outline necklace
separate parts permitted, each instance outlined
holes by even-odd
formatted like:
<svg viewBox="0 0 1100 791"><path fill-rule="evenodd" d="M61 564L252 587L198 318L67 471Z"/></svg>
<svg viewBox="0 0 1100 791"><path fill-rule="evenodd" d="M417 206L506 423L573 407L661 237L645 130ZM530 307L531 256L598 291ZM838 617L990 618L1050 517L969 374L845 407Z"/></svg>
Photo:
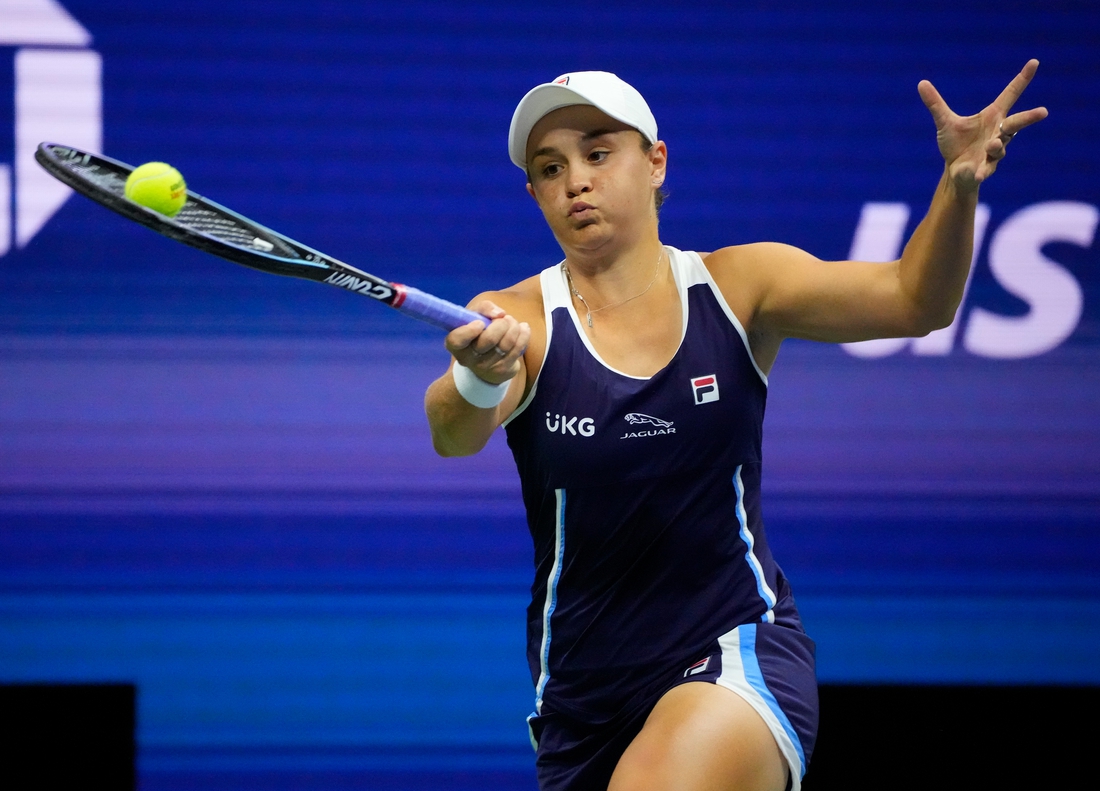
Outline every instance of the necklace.
<svg viewBox="0 0 1100 791"><path fill-rule="evenodd" d="M580 300L586 309L586 317L588 327L592 328L593 324L592 315L603 310L619 306L638 298L646 294L651 289L655 282L660 268L660 264L664 251L663 245L657 259L653 277L644 290L637 294L619 302L603 306L594 310L591 309L585 299L575 288L568 265L563 262L563 266L567 279L571 293Z"/></svg>

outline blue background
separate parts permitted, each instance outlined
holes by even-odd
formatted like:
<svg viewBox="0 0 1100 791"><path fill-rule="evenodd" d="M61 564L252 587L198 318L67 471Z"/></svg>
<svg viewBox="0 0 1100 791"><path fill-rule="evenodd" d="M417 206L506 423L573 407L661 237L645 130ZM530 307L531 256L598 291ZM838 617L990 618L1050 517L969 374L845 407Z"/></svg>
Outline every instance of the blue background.
<svg viewBox="0 0 1100 791"><path fill-rule="evenodd" d="M262 275L182 247L74 196L27 246L0 257L0 681L133 681L139 685L139 763L143 787L427 787L445 776L451 787L534 787L524 719L533 697L522 648L531 553L510 458L500 436L474 459L436 459L420 408L424 388L447 364L438 332L339 290ZM1019 136L982 198L991 210L989 239L1016 210L1051 200L1100 205L1100 14L1086 4L1000 3L695 4L687 11L649 2L525 6L511 3L64 2L103 58L104 153L126 161L169 160L198 192L368 271L463 302L480 290L508 285L561 258L504 147L514 103L531 87L572 69L614 70L648 97L671 153L663 241L696 250L767 239L792 243L826 259L846 258L865 202L906 202L919 222L943 166L915 83L930 78L957 112L977 112L1031 56L1043 63L1020 108L1046 104L1052 117ZM1042 251L1079 282L1085 305L1074 333L1042 356L994 360L955 347L949 356L859 359L834 346L788 341L773 372L765 435L765 517L774 551L794 585L826 682L1100 683L1100 272L1096 246L1050 243ZM976 307L1011 317L1029 309L995 279L982 248L961 321ZM12 118L12 48L0 48L0 117ZM0 124L0 162L12 151L11 123Z"/></svg>

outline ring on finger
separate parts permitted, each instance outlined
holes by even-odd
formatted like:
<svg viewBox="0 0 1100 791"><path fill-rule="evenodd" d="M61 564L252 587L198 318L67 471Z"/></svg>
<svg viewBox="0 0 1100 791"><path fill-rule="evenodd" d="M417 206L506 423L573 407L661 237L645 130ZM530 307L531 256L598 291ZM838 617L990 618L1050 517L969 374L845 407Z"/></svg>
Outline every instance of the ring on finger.
<svg viewBox="0 0 1100 791"><path fill-rule="evenodd" d="M1007 132L1003 129L1003 120L999 125L999 136L1005 139L1006 142L1011 140L1016 134Z"/></svg>
<svg viewBox="0 0 1100 791"><path fill-rule="evenodd" d="M497 346L494 346L493 349L499 356L503 357L507 355L507 352L501 349Z"/></svg>

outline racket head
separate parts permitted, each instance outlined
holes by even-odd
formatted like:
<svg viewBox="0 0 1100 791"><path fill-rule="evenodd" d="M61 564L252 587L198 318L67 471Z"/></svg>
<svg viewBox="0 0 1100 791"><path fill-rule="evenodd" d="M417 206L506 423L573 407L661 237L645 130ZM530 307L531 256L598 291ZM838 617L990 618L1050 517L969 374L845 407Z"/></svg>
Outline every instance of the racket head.
<svg viewBox="0 0 1100 791"><path fill-rule="evenodd" d="M276 274L320 280L330 276L334 269L370 277L356 269L296 242L188 189L185 205L175 217L169 217L132 201L125 197L125 181L134 168L127 163L60 144L44 142L39 145L35 155L37 161L52 175L71 188L123 216L183 243L240 264Z"/></svg>
<svg viewBox="0 0 1100 791"><path fill-rule="evenodd" d="M379 278L290 239L190 190L179 213L172 218L129 200L125 195L125 182L134 168L126 163L68 146L43 141L36 150L35 159L52 175L71 188L119 214L180 242L236 263L269 273L323 282L370 297L413 317L449 331L476 319L488 325L490 319L421 291Z"/></svg>

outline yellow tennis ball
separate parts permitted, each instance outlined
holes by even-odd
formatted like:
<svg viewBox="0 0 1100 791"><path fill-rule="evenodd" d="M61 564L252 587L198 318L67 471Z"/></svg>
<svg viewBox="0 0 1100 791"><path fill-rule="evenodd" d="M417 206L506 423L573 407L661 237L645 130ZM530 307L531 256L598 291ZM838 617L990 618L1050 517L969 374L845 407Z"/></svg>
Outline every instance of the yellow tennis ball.
<svg viewBox="0 0 1100 791"><path fill-rule="evenodd" d="M182 208L186 202L187 190L185 181L179 171L166 163L160 162L148 162L134 169L125 182L124 196L134 202L173 218Z"/></svg>

